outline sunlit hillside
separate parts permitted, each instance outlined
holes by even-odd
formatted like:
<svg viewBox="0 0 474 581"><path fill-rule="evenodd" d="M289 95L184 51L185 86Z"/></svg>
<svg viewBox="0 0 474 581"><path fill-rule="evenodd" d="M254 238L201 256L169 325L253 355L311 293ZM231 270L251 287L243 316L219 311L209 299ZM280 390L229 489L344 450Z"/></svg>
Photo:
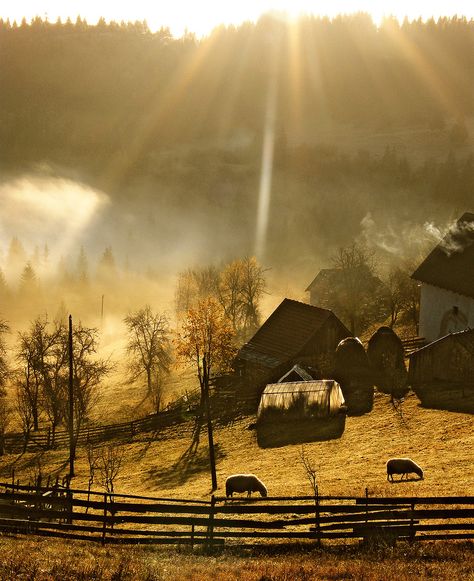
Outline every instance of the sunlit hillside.
<svg viewBox="0 0 474 581"><path fill-rule="evenodd" d="M340 439L304 444L305 453L315 465L321 494L334 495L363 495L367 486L370 494L387 495L472 495L474 491L471 473L474 417L470 414L424 409L412 393L403 404L401 414L390 403L387 395L376 396L373 411L360 417L348 417L344 433ZM211 489L207 449L207 435L203 429L197 451L190 455L185 453L191 444L193 423L191 421L171 428L140 436L129 442L123 442L124 463L115 485L116 492L169 497L202 498L207 496ZM230 474L238 472L254 472L266 483L271 495L303 495L312 493L301 460L301 445L289 445L276 448L259 448L254 430L248 429L256 418L249 416L224 426L216 422L215 435L219 494L224 494L224 480ZM14 467L17 478L25 482L41 469L43 476L64 474L66 469L67 449L54 452L28 453L21 456L7 455L0 460L0 476L8 480ZM391 484L387 481L385 462L393 456L409 456L421 465L425 472L425 480ZM76 488L87 487L88 471L85 451L82 447L78 451Z"/></svg>

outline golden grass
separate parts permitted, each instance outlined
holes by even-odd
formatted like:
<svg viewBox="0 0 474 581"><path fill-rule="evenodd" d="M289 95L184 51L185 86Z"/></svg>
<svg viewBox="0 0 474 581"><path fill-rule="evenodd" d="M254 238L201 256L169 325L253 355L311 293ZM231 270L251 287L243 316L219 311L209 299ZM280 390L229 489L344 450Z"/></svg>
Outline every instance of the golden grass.
<svg viewBox="0 0 474 581"><path fill-rule="evenodd" d="M356 545L329 544L321 550L309 545L271 546L250 549L228 548L218 555L206 556L199 550L147 547L102 547L86 542L65 542L49 539L0 536L0 579L64 580L81 579L112 580L200 580L215 579L255 581L329 579L364 579L370 581L388 579L396 573L397 581L427 578L453 580L474 580L474 546L472 542L400 543L396 547L380 549L376 552ZM318 476L321 495L364 495L366 486L373 495L473 495L472 460L474 415L424 409L413 394L403 403L403 418L394 410L387 396L377 394L373 411L363 416L347 418L345 433L339 440L305 444L305 451L318 467ZM115 488L117 492L171 497L206 498L210 488L206 432L202 433L196 454L185 455L191 441L193 423L188 422L154 434L143 435L133 442L124 443L124 466ZM225 476L238 471L254 471L267 483L270 495L309 494L310 488L300 461L300 445L266 449L258 448L255 432L247 428L254 418L250 416L226 426L216 426L217 459L219 494L223 494ZM22 482L31 478L40 461L43 474L67 474L67 449L40 454L6 455L0 461L0 477L7 480L13 467ZM425 480L391 484L386 481L385 460L394 455L409 455L425 468ZM86 488L88 475L84 450L79 448L73 487Z"/></svg>
<svg viewBox="0 0 474 581"><path fill-rule="evenodd" d="M317 467L320 493L324 495L364 495L366 486L371 495L474 495L474 482L472 476L472 452L474 444L474 415L421 408L417 397L410 393L403 405L403 417L391 406L388 396L377 394L373 411L360 417L348 417L341 439L305 444L305 453ZM209 494L210 486L206 431L202 432L196 453L187 453L191 443L193 423L189 421L154 434L143 434L132 442L124 442L124 465L114 487L117 492L171 497L202 498ZM265 481L271 496L309 494L311 490L300 461L301 445L290 445L277 448L261 449L257 444L255 431L247 428L255 418L251 415L226 426L215 426L217 456L218 494L224 494L224 480L230 473L253 472ZM4 456L0 461L0 478L8 479L13 467L17 478L24 482L31 478L40 463L43 475L67 474L67 449L42 453ZM392 456L409 456L424 468L425 480L390 484L386 478L385 461ZM77 475L73 482L75 488L87 486L88 472L85 450L80 447L76 464Z"/></svg>
<svg viewBox="0 0 474 581"><path fill-rule="evenodd" d="M310 547L247 550L227 551L209 557L189 550L161 549L146 547L103 547L83 542L66 542L48 539L33 539L0 537L0 580L26 579L38 581L101 580L107 581L130 580L150 581L155 580L183 580L195 581L212 579L230 581L296 581L350 579L372 581L386 580L396 576L397 581L420 579L455 580L472 580L474 576L474 553L472 543L429 543L411 546L405 544L376 551L355 547L342 547L317 549Z"/></svg>

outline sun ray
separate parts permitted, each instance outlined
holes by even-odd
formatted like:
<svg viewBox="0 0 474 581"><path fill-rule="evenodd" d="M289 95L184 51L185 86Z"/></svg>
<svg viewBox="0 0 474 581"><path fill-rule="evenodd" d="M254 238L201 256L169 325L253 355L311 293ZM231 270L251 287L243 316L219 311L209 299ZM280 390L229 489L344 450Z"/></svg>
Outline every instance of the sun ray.
<svg viewBox="0 0 474 581"><path fill-rule="evenodd" d="M273 170L276 122L278 98L278 75L280 66L281 36L281 31L277 30L274 39L273 53L271 61L271 68L269 72L266 102L261 166L258 201L256 233L255 254L260 260L264 260L266 249L266 243L269 219Z"/></svg>
<svg viewBox="0 0 474 581"><path fill-rule="evenodd" d="M127 145L127 150L125 158L119 152L110 162L102 174L102 181L104 189L114 188L126 176L130 168L134 166L148 146L150 140L164 122L170 119L183 101L194 80L199 74L213 45L212 42L203 43L198 41L196 47L189 49L194 52L189 58L175 73L164 92L160 95L157 88L155 94L151 95L148 110L140 111L136 119L136 126L133 138Z"/></svg>
<svg viewBox="0 0 474 581"><path fill-rule="evenodd" d="M457 114L456 106L452 95L450 95L446 84L423 53L421 47L417 46L414 41L410 39L401 26L386 26L384 30L389 37L401 52L415 68L416 72L430 90L433 97L444 110L448 111L453 115Z"/></svg>

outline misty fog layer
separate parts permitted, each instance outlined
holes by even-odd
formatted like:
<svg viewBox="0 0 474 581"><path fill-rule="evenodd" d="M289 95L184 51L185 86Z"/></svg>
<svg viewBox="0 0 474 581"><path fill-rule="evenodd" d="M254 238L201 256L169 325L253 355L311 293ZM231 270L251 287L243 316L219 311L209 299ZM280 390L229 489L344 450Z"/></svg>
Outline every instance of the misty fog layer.
<svg viewBox="0 0 474 581"><path fill-rule="evenodd" d="M165 29L153 34L142 24L47 23L38 18L31 25L0 22L0 136L1 150L0 217L0 266L9 286L16 292L33 280L25 267L30 262L36 282L27 304L53 312L64 302L67 307L88 304L99 314L102 295L106 295L106 306L126 310L152 299L171 310L176 274L190 266L220 263L260 251L258 258L270 270L270 289L302 299L306 286L321 267L328 266L335 249L358 239L379 250L384 258L419 255L421 242L433 241L433 226L443 229L471 207L474 188L473 137L474 22L459 18L399 23L387 18L378 29L368 16L359 14L327 19L304 17L294 24L266 16L254 24L218 29L200 42L190 34L176 40ZM268 213L259 221L266 226L257 241L258 208L263 182L268 189ZM9 309L21 309L10 293Z"/></svg>

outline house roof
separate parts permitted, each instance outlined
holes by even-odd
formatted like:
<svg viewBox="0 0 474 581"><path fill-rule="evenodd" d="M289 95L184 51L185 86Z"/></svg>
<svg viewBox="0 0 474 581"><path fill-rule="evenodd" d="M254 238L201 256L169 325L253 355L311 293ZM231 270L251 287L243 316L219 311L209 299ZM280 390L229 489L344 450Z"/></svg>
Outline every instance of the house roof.
<svg viewBox="0 0 474 581"><path fill-rule="evenodd" d="M425 352L430 349L434 346L447 341L455 341L463 347L469 352L474 355L474 329L466 329L466 330L450 333L420 348L413 352L409 356L410 358L414 357L421 352Z"/></svg>
<svg viewBox="0 0 474 581"><path fill-rule="evenodd" d="M334 268L330 269L321 269L313 280L308 286L305 290L305 292L311 291L314 286L322 282L327 283L331 282L333 276L337 276L338 269Z"/></svg>
<svg viewBox="0 0 474 581"><path fill-rule="evenodd" d="M250 340L240 350L237 357L245 360L257 362L271 368L275 367L287 361L297 354L321 328L328 319L335 316L331 311L290 299L285 298Z"/></svg>
<svg viewBox="0 0 474 581"><path fill-rule="evenodd" d="M465 213L448 232L441 241L418 267L412 275L413 279L463 295L474 298L474 213Z"/></svg>
<svg viewBox="0 0 474 581"><path fill-rule="evenodd" d="M308 292L318 287L342 286L346 283L345 272L342 268L329 268L325 269L321 269L313 280L304 291ZM383 282L376 276L372 274L369 268L362 264L357 270L359 270L367 284L371 285L371 287L375 289L379 287L383 286Z"/></svg>

